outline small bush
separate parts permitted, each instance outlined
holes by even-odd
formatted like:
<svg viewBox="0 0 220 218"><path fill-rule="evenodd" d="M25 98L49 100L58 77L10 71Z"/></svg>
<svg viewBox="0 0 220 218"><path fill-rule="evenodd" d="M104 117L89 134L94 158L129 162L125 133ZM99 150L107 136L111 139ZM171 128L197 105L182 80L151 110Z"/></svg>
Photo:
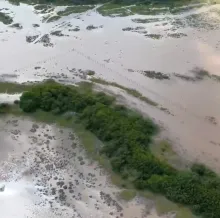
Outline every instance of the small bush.
<svg viewBox="0 0 220 218"><path fill-rule="evenodd" d="M11 106L7 103L0 103L0 113L5 113L10 107Z"/></svg>
<svg viewBox="0 0 220 218"><path fill-rule="evenodd" d="M196 173L200 176L215 177L216 175L214 172L202 164L196 163L194 163L191 168L192 172Z"/></svg>
<svg viewBox="0 0 220 218"><path fill-rule="evenodd" d="M129 201L133 199L136 195L136 191L134 190L122 190L124 191L120 192L119 197L124 200Z"/></svg>
<svg viewBox="0 0 220 218"><path fill-rule="evenodd" d="M15 104L17 105L21 102L19 100L15 100L14 103Z"/></svg>
<svg viewBox="0 0 220 218"><path fill-rule="evenodd" d="M91 75L89 76L95 75L95 71L89 70L88 72L87 70L87 75Z"/></svg>

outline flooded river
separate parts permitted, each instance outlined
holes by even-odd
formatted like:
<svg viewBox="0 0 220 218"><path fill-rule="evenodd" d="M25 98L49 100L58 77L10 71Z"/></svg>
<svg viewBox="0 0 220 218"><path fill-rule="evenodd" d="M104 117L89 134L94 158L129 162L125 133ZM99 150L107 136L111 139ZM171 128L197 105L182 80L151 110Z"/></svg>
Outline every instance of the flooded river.
<svg viewBox="0 0 220 218"><path fill-rule="evenodd" d="M127 17L105 17L96 12L97 7L80 14L72 14L62 17L58 20L50 23L44 22L45 14L36 11L33 6L22 4L20 6L12 5L6 1L0 0L1 11L6 12L13 18L13 23L17 23L21 26L16 28L0 23L0 58L1 62L0 71L0 80L7 81L25 82L30 81L40 81L47 78L53 78L62 82L75 83L84 77L79 73L75 73L78 69L95 71L95 76L131 88L135 89L156 102L162 107L168 109L169 113L149 105L116 90L110 90L123 96L125 101L132 107L151 117L164 128L162 135L171 140L176 151L190 161L199 160L219 172L220 150L220 78L220 19L220 4L205 5L197 9L193 9L174 14L170 13L151 15L139 15L135 14ZM22 198L18 192L13 191L13 181L6 190L9 196L17 194ZM47 14L51 16L57 11L62 10L62 7L57 7ZM36 188L31 187L21 194L27 195ZM30 186L21 180L19 189ZM155 78L156 72L161 72L164 76ZM33 160L26 160L30 167ZM22 140L28 140L28 136L24 135ZM111 212L107 206L103 211ZM95 214L96 218L105 216ZM152 75L147 71L155 71ZM84 208L88 206L79 204ZM93 190L95 195L98 190ZM16 148L8 146L12 150ZM14 217L6 215L2 217Z"/></svg>

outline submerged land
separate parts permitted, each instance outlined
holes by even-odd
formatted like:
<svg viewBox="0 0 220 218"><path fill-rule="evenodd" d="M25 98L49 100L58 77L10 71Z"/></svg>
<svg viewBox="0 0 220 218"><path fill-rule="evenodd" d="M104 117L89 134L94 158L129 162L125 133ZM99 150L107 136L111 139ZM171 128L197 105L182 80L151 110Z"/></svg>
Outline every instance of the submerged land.
<svg viewBox="0 0 220 218"><path fill-rule="evenodd" d="M100 190L100 200L93 196L87 188L101 189L102 183L97 186L98 179L90 170L87 176L79 170L79 176L81 183L70 174L74 163L90 169L90 164L95 166L94 171L105 169L110 178L120 187L125 189L116 193L117 198L131 201L137 195L141 197L150 195L139 194L143 190L164 195L169 200L186 205L197 215L218 217L218 206L215 201L219 198L218 187L220 179L216 173L203 165L198 163L190 164L182 168L170 162L172 153L176 157L169 142L163 141L158 142L154 141L159 129L149 118L144 118L136 112L118 104L114 96L95 91L92 84L87 82L80 83L76 86L62 85L51 80L40 83L22 85L16 84L3 84L9 87L14 86L14 90L24 91L19 100L15 99L13 103L1 103L0 109L4 125L13 124L16 129L9 131L13 134L11 139L19 142L19 136L22 136L20 128L24 125L32 126L30 130L32 136L27 136L32 140L31 147L27 146L23 152L15 151L23 154L22 161L11 156L10 162L4 161L4 166L14 168L21 167L23 180L26 176L34 178L35 185L41 187L37 189L41 195L50 197L43 205L49 203L52 213L59 214L55 205L59 204L73 208L76 216L86 216L75 203L83 200L82 191L70 198L70 194L76 193L76 188L79 184L90 199L96 198L93 210L100 211L99 202L103 200L108 206L112 205L112 211L108 213L116 218L119 214L122 218L127 211L114 198ZM61 134L66 130L69 134L68 139L61 137L61 145L57 144L57 134L53 135L48 134L51 130L49 125L46 130L39 128L39 124L24 120L25 116L44 123L49 123L68 128L59 130ZM152 212L153 207L145 207L146 200L139 203L140 199L132 203L141 205L136 213L143 217ZM18 175L10 168L5 175L5 180L11 183ZM57 176L63 169L67 170L69 179L63 176ZM32 156L34 162L27 165L26 155ZM174 214L180 217L184 216L178 206ZM107 179L105 187L112 192ZM86 206L91 207L91 202L86 201ZM136 214L128 214L124 217L132 217ZM73 171L77 179L77 171ZM41 138L41 133L47 138ZM89 159L83 159L89 154ZM56 143L51 145L51 140ZM59 157L63 152L63 158ZM39 175L41 179L36 181ZM78 163L74 162L77 157ZM93 179L90 182L90 175ZM58 185L60 188L57 194ZM76 182L75 186L72 181ZM98 213L93 211L92 214ZM3 151L3 159L5 158ZM66 210L66 214L70 213ZM34 211L32 215L36 215Z"/></svg>
<svg viewBox="0 0 220 218"><path fill-rule="evenodd" d="M218 94L220 90L219 60L220 6L217 1L86 1L39 1L12 0L0 2L0 44L1 48L0 87L0 133L2 140L0 144L0 182L5 188L0 194L0 210L3 217L65 217L81 217L172 218L219 217L220 212L219 173L220 144L219 131L220 107ZM13 204L14 210L9 210Z"/></svg>

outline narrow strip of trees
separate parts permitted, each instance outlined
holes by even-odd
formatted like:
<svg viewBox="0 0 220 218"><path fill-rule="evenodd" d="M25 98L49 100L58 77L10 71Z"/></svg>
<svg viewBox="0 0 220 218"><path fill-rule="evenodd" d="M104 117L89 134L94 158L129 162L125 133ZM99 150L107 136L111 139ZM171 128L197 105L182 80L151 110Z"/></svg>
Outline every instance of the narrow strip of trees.
<svg viewBox="0 0 220 218"><path fill-rule="evenodd" d="M123 106L116 105L113 97L108 96L103 93L83 92L80 89L58 84L43 84L41 85L35 85L29 92L24 92L20 99L20 108L25 112L33 112L37 110L41 110L57 114L61 114L68 111L74 111L82 123L101 140L106 143L102 151L110 160L113 170L121 174L125 178L129 178L138 189L149 189L154 192L162 194L172 201L188 205L192 209L194 213L201 215L206 218L220 218L220 179L216 174L202 165L198 164L194 164L191 171L178 171L170 166L165 162L159 160L149 151L149 145L152 141L152 137L157 133L157 126L149 119L145 119L131 111Z"/></svg>

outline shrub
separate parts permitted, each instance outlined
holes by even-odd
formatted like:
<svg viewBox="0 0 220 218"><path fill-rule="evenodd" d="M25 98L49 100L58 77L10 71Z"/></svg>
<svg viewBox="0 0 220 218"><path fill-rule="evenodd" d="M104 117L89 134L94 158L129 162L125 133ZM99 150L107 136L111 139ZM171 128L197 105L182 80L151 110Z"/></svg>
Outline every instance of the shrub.
<svg viewBox="0 0 220 218"><path fill-rule="evenodd" d="M20 99L20 104L19 104L21 109L25 112L32 112L36 111L36 110L39 106L39 101L40 101L37 97L37 95L33 92L27 92L23 93Z"/></svg>
<svg viewBox="0 0 220 218"><path fill-rule="evenodd" d="M215 173L202 164L196 163L194 163L191 168L192 171L196 173L200 176L204 176L215 177L216 175Z"/></svg>
<svg viewBox="0 0 220 218"><path fill-rule="evenodd" d="M19 100L15 100L14 103L15 104L17 105L21 102Z"/></svg>

